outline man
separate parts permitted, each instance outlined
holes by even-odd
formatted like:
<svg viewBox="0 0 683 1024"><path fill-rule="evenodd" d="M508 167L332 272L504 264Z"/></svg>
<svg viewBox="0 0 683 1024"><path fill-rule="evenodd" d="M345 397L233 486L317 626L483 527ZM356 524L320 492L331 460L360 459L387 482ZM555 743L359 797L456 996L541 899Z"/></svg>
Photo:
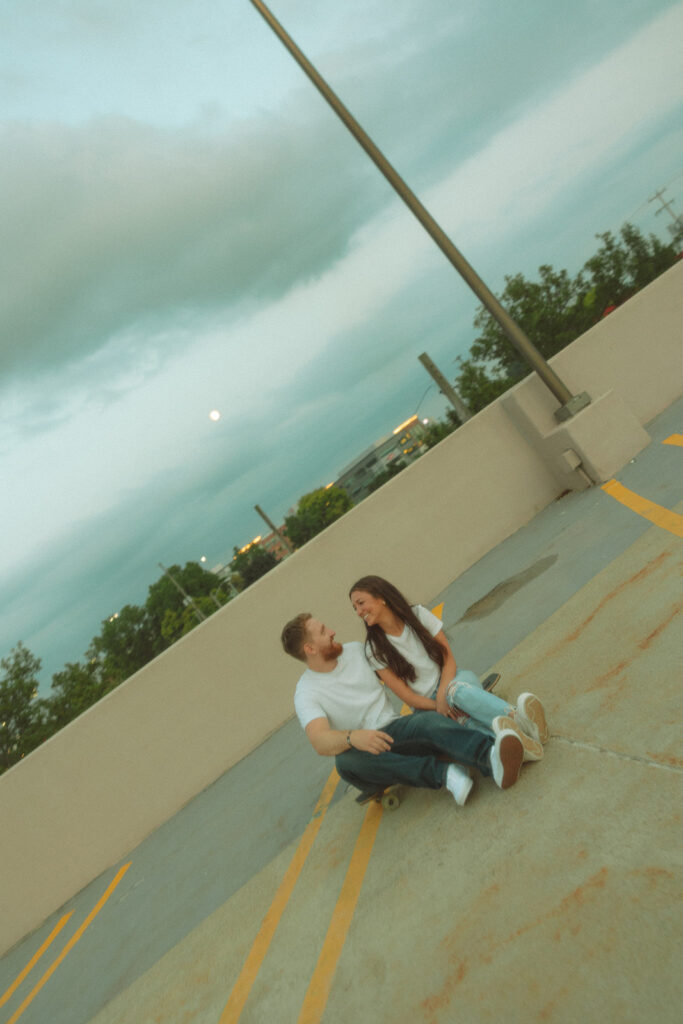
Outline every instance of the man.
<svg viewBox="0 0 683 1024"><path fill-rule="evenodd" d="M367 661L361 643L353 642L342 645L335 641L335 632L308 613L301 613L285 625L281 638L285 652L305 663L307 667L296 686L295 710L309 740L316 752L324 756L334 756L339 776L368 796L394 783L434 789L446 786L460 805L464 804L472 787L471 778L454 764L447 764L438 759L438 754L446 755L464 766L477 768L483 776L492 775L499 788L506 789L516 783L524 756L523 743L514 731L504 729L494 738L483 732L460 726L438 712L424 711L418 715L402 716L397 714Z"/></svg>

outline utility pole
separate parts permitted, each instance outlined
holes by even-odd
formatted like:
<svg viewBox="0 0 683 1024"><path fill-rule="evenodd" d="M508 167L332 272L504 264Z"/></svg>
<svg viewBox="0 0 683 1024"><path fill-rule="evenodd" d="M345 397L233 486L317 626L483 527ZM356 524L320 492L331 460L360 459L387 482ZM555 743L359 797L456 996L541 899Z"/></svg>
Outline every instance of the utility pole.
<svg viewBox="0 0 683 1024"><path fill-rule="evenodd" d="M661 187L653 196L648 199L648 202L652 202L658 199L662 205L655 211L655 215L657 215L663 211L666 210L671 218L676 222L677 218L669 208L673 206L673 202L671 199L666 203L662 197L666 189Z"/></svg>
<svg viewBox="0 0 683 1024"><path fill-rule="evenodd" d="M168 569L159 562L158 564L162 571L166 574L173 584L179 591L192 608L200 622L205 621L207 617L205 616L196 604L193 599L174 578Z"/></svg>
<svg viewBox="0 0 683 1024"><path fill-rule="evenodd" d="M274 533L279 536L283 544L286 548L289 554L293 553L294 549L289 540L289 538L276 527L267 515L257 503L254 507L255 510L262 518Z"/></svg>
<svg viewBox="0 0 683 1024"><path fill-rule="evenodd" d="M438 385L442 393L450 402L453 406L461 424L472 418L471 413L469 409L452 386L426 353L419 354L419 360Z"/></svg>
<svg viewBox="0 0 683 1024"><path fill-rule="evenodd" d="M283 27L261 0L249 0L251 2L331 107L455 268L485 307L497 321L508 338L527 364L534 370L550 390L560 404L554 415L558 421L565 421L590 404L591 398L585 391L575 396L549 365L528 337L511 317L416 196L296 44Z"/></svg>

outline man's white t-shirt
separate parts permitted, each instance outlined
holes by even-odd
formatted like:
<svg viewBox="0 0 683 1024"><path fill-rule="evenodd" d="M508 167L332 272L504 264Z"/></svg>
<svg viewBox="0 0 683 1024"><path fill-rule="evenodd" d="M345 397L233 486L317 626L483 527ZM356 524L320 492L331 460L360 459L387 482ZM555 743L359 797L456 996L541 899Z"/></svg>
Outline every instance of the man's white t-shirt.
<svg viewBox="0 0 683 1024"><path fill-rule="evenodd" d="M409 684L412 690L423 696L430 697L439 684L441 672L440 668L429 656L422 643L410 627L406 624L401 635L396 637L386 634L387 638L392 644L415 669L416 677L415 681ZM439 618L422 605L412 606L412 610L418 619L426 628L432 636L436 636L443 628L443 623ZM367 654L369 663L373 669L379 670L388 667L372 656L368 643Z"/></svg>
<svg viewBox="0 0 683 1024"><path fill-rule="evenodd" d="M306 668L297 685L294 699L296 713L303 729L314 719L326 717L332 729L344 730L355 729L379 729L398 716L387 696L385 688L379 681L366 659L362 643L351 642L343 645L343 653L339 656L336 667L329 672L320 673Z"/></svg>

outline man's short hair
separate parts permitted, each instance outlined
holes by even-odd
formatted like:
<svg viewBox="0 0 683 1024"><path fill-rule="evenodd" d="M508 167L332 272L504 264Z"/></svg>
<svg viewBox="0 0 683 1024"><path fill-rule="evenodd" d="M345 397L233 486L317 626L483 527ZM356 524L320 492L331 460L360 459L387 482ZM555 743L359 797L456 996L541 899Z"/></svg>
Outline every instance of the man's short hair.
<svg viewBox="0 0 683 1024"><path fill-rule="evenodd" d="M304 643L308 641L307 624L312 617L311 613L301 613L286 624L282 630L281 641L284 651L293 657L297 659L305 662L305 656L303 650Z"/></svg>

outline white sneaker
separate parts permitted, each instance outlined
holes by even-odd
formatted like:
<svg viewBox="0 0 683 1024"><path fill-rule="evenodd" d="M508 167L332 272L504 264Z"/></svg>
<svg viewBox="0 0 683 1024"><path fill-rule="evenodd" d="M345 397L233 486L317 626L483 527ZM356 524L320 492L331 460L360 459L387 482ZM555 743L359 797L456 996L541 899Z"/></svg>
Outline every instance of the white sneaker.
<svg viewBox="0 0 683 1024"><path fill-rule="evenodd" d="M515 718L523 731L543 744L547 743L550 735L543 706L539 698L530 693L522 693L517 700Z"/></svg>
<svg viewBox="0 0 683 1024"><path fill-rule="evenodd" d="M543 748L540 742L526 734L515 720L507 716L497 716L493 721L491 727L496 735L505 730L512 730L517 734L522 742L524 749L524 762L535 761L541 760L543 756Z"/></svg>
<svg viewBox="0 0 683 1024"><path fill-rule="evenodd" d="M517 781L524 757L524 746L517 733L510 729L505 729L496 735L495 740L490 752L490 761L494 782L502 789L506 789L512 786Z"/></svg>
<svg viewBox="0 0 683 1024"><path fill-rule="evenodd" d="M445 784L459 806L464 805L473 787L473 781L469 774L455 764L450 764L447 769L445 780Z"/></svg>

